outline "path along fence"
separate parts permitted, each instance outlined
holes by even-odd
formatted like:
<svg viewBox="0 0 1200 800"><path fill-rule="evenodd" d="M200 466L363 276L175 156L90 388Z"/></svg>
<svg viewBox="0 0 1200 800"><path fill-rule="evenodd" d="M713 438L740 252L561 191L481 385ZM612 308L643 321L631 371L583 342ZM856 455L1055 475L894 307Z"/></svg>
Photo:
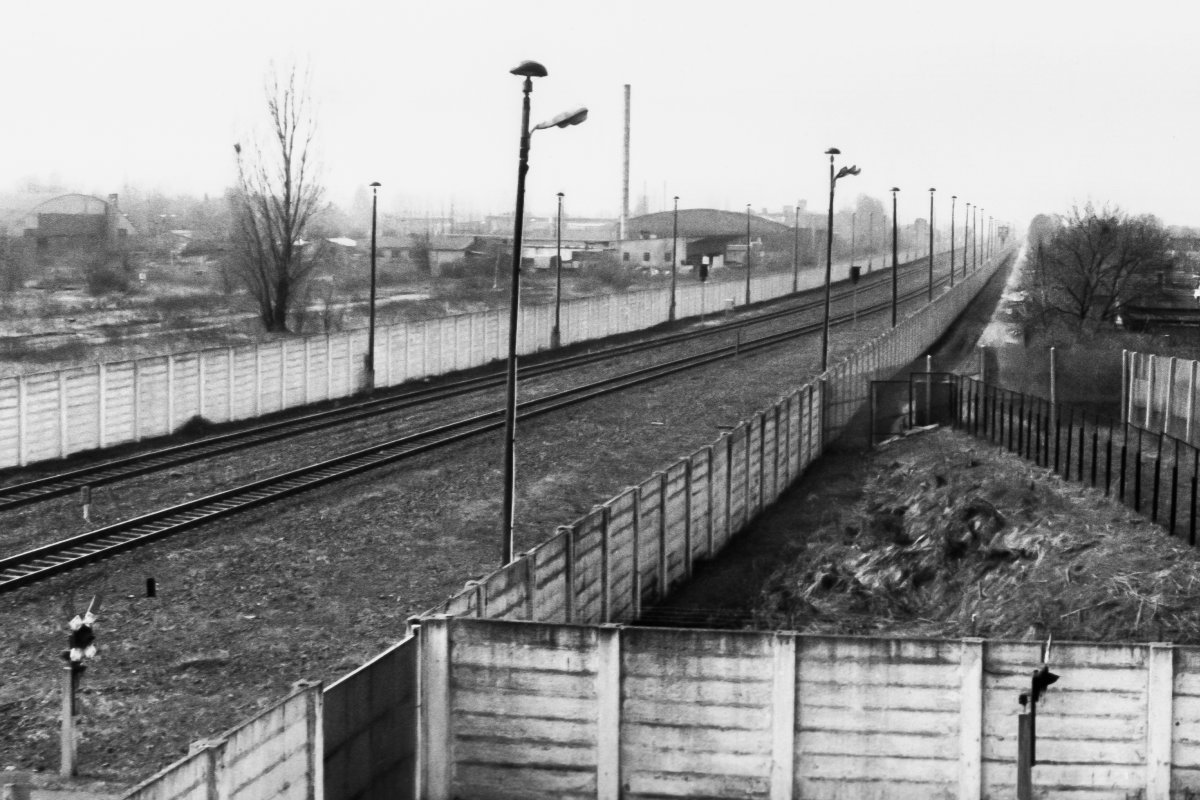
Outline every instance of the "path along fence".
<svg viewBox="0 0 1200 800"><path fill-rule="evenodd" d="M215 423L241 420L354 394L364 389L367 330L289 338L242 346L218 348L0 378L0 469L170 434L196 416ZM375 348L376 386L383 387L483 365L507 357L508 309L495 310L378 327ZM670 288L569 300L560 306L563 346L647 328L669 320ZM691 317L745 304L745 280L681 284L677 290L677 317ZM522 306L518 328L518 354L530 354L549 347L554 319L553 304ZM755 302L789 295L794 289L792 273L772 273L751 278L751 300ZM811 268L800 272L795 287L802 291L823 286L823 269ZM834 280L848 279L848 265L834 265Z"/></svg>
<svg viewBox="0 0 1200 800"><path fill-rule="evenodd" d="M1164 527L1170 535L1184 537L1193 547L1197 541L1198 481L1200 474L1200 449L1186 440L1160 430L1149 430L1134 422L1122 422L1078 409L1073 404L1057 403L1004 389L969 377L957 377L956 425L970 434L1002 446L1064 477L1098 489ZM1131 418L1141 423L1146 418L1131 414Z"/></svg>
<svg viewBox="0 0 1200 800"><path fill-rule="evenodd" d="M644 693L659 692L657 703L645 694L623 700L620 725L586 704L570 702L575 679L552 666L536 676L489 677L464 661L454 667L449 625L437 622L443 616L540 623L533 638L550 643L565 637L597 637L596 629L574 627L629 622L687 578L698 561L714 557L812 463L867 402L871 381L902 368L939 339L1005 258L998 258L859 348L810 383L797 388L716 440L621 492L510 563L464 589L423 616L409 620L410 634L367 664L324 688L318 716L323 760L319 781L294 784L276 797L339 800L430 797L615 797L611 770L594 785L587 776L600 768L583 759L546 774L534 766L546 759L558 764L553 738L584 746L590 718L607 739L605 752L619 751L624 764L636 764L624 753L637 751L649 764L659 756L646 739L660 713L676 714L671 724L685 725L675 683L696 668L685 660L662 663L657 681L645 684ZM470 673L483 681L470 688L472 713L501 719L514 704L536 712L539 691L562 696L539 736L485 734L491 760L460 759L461 747L442 753L448 735L468 731L475 722L460 715L462 694L454 691ZM248 800L259 797L221 779L217 760L192 757L168 768L127 795L132 800ZM206 784L197 777L178 785L216 787L210 795L172 790L175 770L203 768L212 764ZM499 653L511 644L513 628L480 628L477 647ZM734 669L732 691L750 704L765 702L754 682L739 683ZM655 797L689 796L688 781L658 782ZM610 741L638 719L640 744ZM774 776L778 767L760 758L748 758L743 766ZM697 742L720 748L697 720ZM713 632L713 654L720 656L725 633ZM546 664L576 663L562 653ZM535 653L516 648L517 657L540 659ZM595 680L612 681L611 671L598 673ZM727 762L708 755L714 770ZM641 790L621 790L626 797L642 796ZM770 777L770 787L792 784ZM881 648L904 647L881 640ZM202 747L220 747L221 738Z"/></svg>

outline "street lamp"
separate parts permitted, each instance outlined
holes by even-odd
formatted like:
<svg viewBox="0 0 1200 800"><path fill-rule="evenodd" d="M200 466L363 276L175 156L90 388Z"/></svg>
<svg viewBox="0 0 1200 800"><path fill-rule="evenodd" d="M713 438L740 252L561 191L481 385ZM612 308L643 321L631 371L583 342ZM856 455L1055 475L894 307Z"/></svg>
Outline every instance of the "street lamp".
<svg viewBox="0 0 1200 800"><path fill-rule="evenodd" d="M375 340L376 302L376 240L377 218L377 190L382 184L378 182L373 182L369 185L372 190L372 209L370 259L369 329L368 345L365 357L366 375L366 382L369 390L373 390L375 386L375 367L374 362Z"/></svg>
<svg viewBox="0 0 1200 800"><path fill-rule="evenodd" d="M976 270L978 265L978 238L977 231L979 215L982 209L976 205L972 217L972 271Z"/></svg>
<svg viewBox="0 0 1200 800"><path fill-rule="evenodd" d="M502 566L511 563L513 555L513 524L515 508L515 450L517 403L517 335L519 304L519 289L525 185L531 136L533 131L553 127L565 127L579 124L587 118L588 112L584 107L565 112L530 129L529 124L532 77L545 77L548 73L545 67L536 61L525 61L509 72L524 78L514 230L506 379L506 396L502 547Z"/></svg>
<svg viewBox="0 0 1200 800"><path fill-rule="evenodd" d="M897 187L891 187L893 202L893 212L892 216L893 222L892 253L893 262L892 279L892 316L891 322L893 329L897 324L898 284L898 250L897 193L901 190Z"/></svg>
<svg viewBox="0 0 1200 800"><path fill-rule="evenodd" d="M954 223L955 211L956 195L952 195L952 205L950 231L951 238L950 245L950 285L953 289L955 278L955 269L954 256L955 242Z"/></svg>
<svg viewBox="0 0 1200 800"><path fill-rule="evenodd" d="M970 220L972 212L972 203L966 203L966 213L964 217L964 234L963 238L964 248L963 260L964 274L964 281L968 274L969 259L968 254L968 247L970 236Z"/></svg>
<svg viewBox="0 0 1200 800"><path fill-rule="evenodd" d="M928 301L932 303L933 297L934 243L934 194L936 189L931 187L929 190L930 196L929 235L929 253L928 257L929 261L928 272Z"/></svg>
<svg viewBox="0 0 1200 800"><path fill-rule="evenodd" d="M558 348L561 342L560 319L561 295L561 271L562 267L561 248L562 210L564 193L558 191L557 197L556 256L556 281L555 304L555 315L551 335L551 348Z"/></svg>
<svg viewBox="0 0 1200 800"><path fill-rule="evenodd" d="M835 156L841 153L837 148L830 148L825 152L830 158L830 187L828 213L827 258L825 280L824 314L822 336L822 354L821 369L823 373L827 369L828 357L832 261L833 222L835 187L837 180L843 177L860 174L861 170L857 166L843 167L835 174L834 169Z"/></svg>
<svg viewBox="0 0 1200 800"><path fill-rule="evenodd" d="M873 226L874 222L875 213L872 209L869 216L868 237L868 273L872 272L873 264L873 255L875 247L873 236L874 232Z"/></svg>
<svg viewBox="0 0 1200 800"><path fill-rule="evenodd" d="M745 304L749 305L751 301L751 283L750 279L751 261L751 204L747 204L746 209L746 254L745 258L746 274L745 297Z"/></svg>
<svg viewBox="0 0 1200 800"><path fill-rule="evenodd" d="M679 262L677 248L678 242L678 205L679 197L674 195L672 256L671 275L671 292L669 310L669 321L674 321L676 316L677 263Z"/></svg>

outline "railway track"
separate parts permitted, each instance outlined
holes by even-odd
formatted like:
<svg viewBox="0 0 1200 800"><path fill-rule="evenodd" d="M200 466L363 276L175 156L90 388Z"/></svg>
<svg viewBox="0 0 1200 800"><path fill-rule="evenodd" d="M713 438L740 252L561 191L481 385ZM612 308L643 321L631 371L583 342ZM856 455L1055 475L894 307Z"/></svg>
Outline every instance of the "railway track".
<svg viewBox="0 0 1200 800"><path fill-rule="evenodd" d="M249 509L320 487L326 484L502 428L504 410L498 409L422 430L343 455L149 513L0 559L0 594L42 581L52 576ZM738 355L754 352L818 331L821 323L809 324L635 370L520 403L519 419L528 419ZM873 313L890 307L890 300L859 308L858 314ZM906 293L905 299L923 294L925 287ZM849 322L851 314L840 315L834 323Z"/></svg>
<svg viewBox="0 0 1200 800"><path fill-rule="evenodd" d="M88 488L109 484L205 459L329 428L352 423L502 385L505 374L500 370L485 375L443 383L433 387L414 387L386 397L360 400L348 405L175 445L0 487L0 513L63 496ZM813 310L821 306L823 300L819 299L697 331L687 331L575 355L538 361L522 368L522 378L536 377L627 355L740 330ZM890 281L890 274L880 270L879 277L858 288L859 293L867 292ZM850 297L854 289L835 293L835 300ZM925 267L918 265L904 270L906 274ZM920 294L915 291L904 298L909 299Z"/></svg>

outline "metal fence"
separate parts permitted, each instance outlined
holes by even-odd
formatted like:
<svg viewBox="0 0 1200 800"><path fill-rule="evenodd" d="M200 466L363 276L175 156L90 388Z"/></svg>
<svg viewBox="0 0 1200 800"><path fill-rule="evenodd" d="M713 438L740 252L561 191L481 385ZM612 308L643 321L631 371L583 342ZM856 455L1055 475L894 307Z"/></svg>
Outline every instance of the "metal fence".
<svg viewBox="0 0 1200 800"><path fill-rule="evenodd" d="M1095 488L1166 528L1171 536L1184 535L1194 547L1197 535L1197 489L1200 472L1200 448L1165 432L1148 430L1131 422L1122 422L1063 403L1052 403L1045 399L1008 390L967 377L958 378L955 426L978 438L989 441L1053 471L1060 476Z"/></svg>

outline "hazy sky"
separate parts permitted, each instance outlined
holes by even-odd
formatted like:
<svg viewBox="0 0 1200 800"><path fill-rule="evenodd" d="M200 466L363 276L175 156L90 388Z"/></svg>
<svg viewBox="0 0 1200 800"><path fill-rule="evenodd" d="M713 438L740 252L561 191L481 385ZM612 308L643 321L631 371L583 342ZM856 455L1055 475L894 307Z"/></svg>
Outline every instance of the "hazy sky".
<svg viewBox="0 0 1200 800"><path fill-rule="evenodd" d="M1171 224L1200 224L1200 189L1187 178L1200 172L1200 57L1194 4L1154 2L845 2L672 0L380 2L289 0L210 0L200 3L68 0L5 6L0 64L6 102L0 132L0 190L31 176L102 195L128 184L171 192L218 193L234 179L232 142L245 140L263 105L263 79L273 62L309 64L319 115L319 153L331 199L346 202L355 188L378 179L384 209L474 214L511 210L515 190L521 80L507 72L524 58L541 61L551 74L535 81L532 118L536 122L579 104L590 108L583 126L534 134L527 192L529 210L549 214L560 190L571 214L617 215L620 203L623 84L632 85L631 205L645 192L654 211L679 194L681 207L778 208L802 198L819 211L828 200L826 148L836 145L863 173L839 183L839 201L901 186L901 219L928 214L928 187L938 187L938 216L948 215L950 194L1017 222L1092 199L1158 215Z"/></svg>

